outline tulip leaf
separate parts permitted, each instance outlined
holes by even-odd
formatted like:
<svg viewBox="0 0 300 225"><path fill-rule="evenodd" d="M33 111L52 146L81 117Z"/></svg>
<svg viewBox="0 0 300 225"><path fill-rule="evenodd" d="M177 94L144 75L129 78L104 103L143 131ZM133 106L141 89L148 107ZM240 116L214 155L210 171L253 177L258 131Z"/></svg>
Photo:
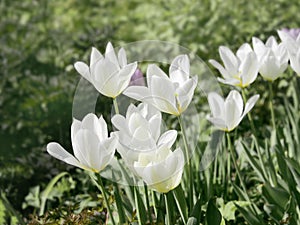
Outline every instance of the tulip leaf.
<svg viewBox="0 0 300 225"><path fill-rule="evenodd" d="M264 225L260 219L255 215L253 213L248 207L245 209L237 204L234 205L236 206L238 210L249 224L254 225Z"/></svg>
<svg viewBox="0 0 300 225"><path fill-rule="evenodd" d="M46 202L54 186L58 181L59 179L68 174L67 172L64 172L60 173L53 178L49 183L43 192L42 191L40 198L41 196L41 205L39 215L43 215L44 213L45 208L46 206Z"/></svg>
<svg viewBox="0 0 300 225"><path fill-rule="evenodd" d="M206 214L206 224L209 225L217 225L221 224L222 218L222 216L215 203L215 199L210 199L208 203Z"/></svg>
<svg viewBox="0 0 300 225"><path fill-rule="evenodd" d="M178 187L173 190L173 193L175 201L177 205L177 207L180 213L182 220L183 218L184 223L186 223L188 216L187 208L187 204L185 198L184 192L182 188L181 183Z"/></svg>

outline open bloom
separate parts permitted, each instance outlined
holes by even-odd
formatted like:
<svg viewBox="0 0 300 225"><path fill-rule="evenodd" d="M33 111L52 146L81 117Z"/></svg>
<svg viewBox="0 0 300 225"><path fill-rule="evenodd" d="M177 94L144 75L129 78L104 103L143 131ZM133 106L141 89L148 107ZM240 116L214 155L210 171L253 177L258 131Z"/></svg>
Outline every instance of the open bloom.
<svg viewBox="0 0 300 225"><path fill-rule="evenodd" d="M225 100L218 94L214 92L208 93L208 102L211 110L212 116L207 119L214 124L218 129L223 130L229 132L236 128L246 114L252 109L259 97L259 95L255 95L250 98L244 106L243 100L239 92L233 89Z"/></svg>
<svg viewBox="0 0 300 225"><path fill-rule="evenodd" d="M284 44L286 48L287 49L291 67L299 76L300 74L300 35L296 36L298 37L296 38L292 36L288 33L284 31L278 31L278 34L280 38Z"/></svg>
<svg viewBox="0 0 300 225"><path fill-rule="evenodd" d="M173 60L169 69L169 77L157 66L153 64L149 65L147 69L147 83L148 87L138 86L130 86L124 91L124 95L126 95L134 99L152 104L154 106L159 110L170 114L179 115L185 111L190 103L192 99L195 89L197 85L198 77L196 76L189 78L190 69L190 65L188 55L179 55Z"/></svg>
<svg viewBox="0 0 300 225"><path fill-rule="evenodd" d="M184 165L184 156L182 151L179 147L173 153L167 145L163 145L151 152L142 154L139 155L139 159L134 163L134 169L139 176L143 179L146 184L155 190L161 193L166 193L175 188L179 185L182 176Z"/></svg>
<svg viewBox="0 0 300 225"><path fill-rule="evenodd" d="M219 71L224 78L218 78L219 81L225 84L228 84L233 86L246 87L255 81L256 77L257 77L259 68L259 64L255 53L252 49L249 44L245 43L237 51L236 55L228 48L224 46L219 46L219 53L224 65L224 67L219 63L213 59L208 61Z"/></svg>
<svg viewBox="0 0 300 225"><path fill-rule="evenodd" d="M127 65L127 59L125 50L122 47L119 51L117 56L111 43L109 42L106 47L105 56L102 55L96 48L92 48L89 66L82 62L76 62L74 65L75 69L86 79L102 94L108 97L115 98L122 93L129 84L132 76L136 70L137 66L136 62Z"/></svg>
<svg viewBox="0 0 300 225"><path fill-rule="evenodd" d="M85 116L82 121L74 119L71 127L71 137L73 149L75 157L68 152L58 143L52 142L47 145L47 152L54 157L65 162L69 164L89 171L98 172L102 170L109 164L112 159L114 155L117 144L117 138L114 136L108 137L107 125L105 121L102 116L98 119L96 115L90 113Z"/></svg>
<svg viewBox="0 0 300 225"><path fill-rule="evenodd" d="M127 112L125 117L119 114L113 116L112 120L112 124L119 130L113 133L115 133L119 140L119 145L118 143L117 149L128 166L132 167L134 162L138 159L140 153L150 152L157 148L157 146L165 145L171 147L175 141L177 137L177 130L170 130L160 135L161 131L161 113L157 109L152 106L145 103L140 103L137 107L132 104L128 107Z"/></svg>
<svg viewBox="0 0 300 225"><path fill-rule="evenodd" d="M288 65L288 57L286 49L283 43L278 44L276 40L272 35L271 37L269 37L265 44L259 39L255 37L252 38L253 48L258 58L259 64L260 64L259 71L263 78L270 81L273 81L279 77L286 69Z"/></svg>

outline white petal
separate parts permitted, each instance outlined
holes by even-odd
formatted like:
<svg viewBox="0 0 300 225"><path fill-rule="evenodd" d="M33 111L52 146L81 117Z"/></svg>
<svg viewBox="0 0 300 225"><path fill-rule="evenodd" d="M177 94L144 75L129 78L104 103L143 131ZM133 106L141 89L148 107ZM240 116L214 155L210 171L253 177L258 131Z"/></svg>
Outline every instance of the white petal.
<svg viewBox="0 0 300 225"><path fill-rule="evenodd" d="M85 169L83 167L77 159L63 148L60 144L53 142L52 142L47 145L47 152L52 156L56 158L69 164L77 167Z"/></svg>
<svg viewBox="0 0 300 225"><path fill-rule="evenodd" d="M234 90L231 90L225 101L225 105L227 100L228 101L229 99L234 101L236 108L235 106L236 113L238 116L239 118L242 115L243 111L243 107L244 105L242 97L238 91Z"/></svg>
<svg viewBox="0 0 300 225"><path fill-rule="evenodd" d="M119 115L121 114L117 114L113 116L111 120L112 124L120 131L124 131L123 132L127 130L127 126L126 121L124 117L125 116Z"/></svg>
<svg viewBox="0 0 300 225"><path fill-rule="evenodd" d="M220 46L219 49L219 53L222 60L225 68L232 77L234 74L238 74L238 60L231 50L228 48L224 46Z"/></svg>
<svg viewBox="0 0 300 225"><path fill-rule="evenodd" d="M259 66L259 64L257 58L254 52L250 52L246 57L244 61L241 63L240 68L241 74L240 76L242 80L242 86L245 87L254 82L258 74Z"/></svg>
<svg viewBox="0 0 300 225"><path fill-rule="evenodd" d="M168 79L162 78L157 76L153 76L151 80L151 82L149 86L151 87L150 91L154 102L155 102L155 106L161 111L172 114L177 115L178 111L176 105L175 95L175 91L173 83Z"/></svg>
<svg viewBox="0 0 300 225"><path fill-rule="evenodd" d="M195 76L193 78L186 81L182 86L177 89L177 93L178 95L177 97L178 103L180 107L180 112L184 112L187 108L192 100L196 86L197 86L198 78L199 77Z"/></svg>
<svg viewBox="0 0 300 225"><path fill-rule="evenodd" d="M100 142L98 136L94 133L88 130L80 130L76 135L76 144L75 142L77 152L80 152L83 156L84 160L82 162L81 159L76 156L82 164L87 166L93 169L97 169L99 161L99 156L98 151L99 151L98 147ZM74 155L75 153L75 148L74 150Z"/></svg>
<svg viewBox="0 0 300 225"><path fill-rule="evenodd" d="M122 93L125 95L136 100L141 101L147 101L147 102L152 99L150 92L150 91L147 87L141 86L130 86Z"/></svg>
<svg viewBox="0 0 300 225"><path fill-rule="evenodd" d="M173 82L177 82L180 84L185 82L189 77L190 68L190 64L189 59L187 55L180 55L176 57L172 62L169 69L170 78Z"/></svg>
<svg viewBox="0 0 300 225"><path fill-rule="evenodd" d="M161 77L166 79L170 79L169 78L165 73L164 71L160 69L157 65L153 64L149 64L151 65L148 65L146 74L147 80L147 82L148 88L151 82L152 76L156 76Z"/></svg>
<svg viewBox="0 0 300 225"><path fill-rule="evenodd" d="M161 135L161 136L158 141L158 146L165 145L169 148L171 148L174 143L175 143L177 136L177 131L175 130L169 130L167 131Z"/></svg>
<svg viewBox="0 0 300 225"><path fill-rule="evenodd" d="M125 67L127 64L127 59L125 50L122 48L121 48L118 53L118 58L119 64L121 68Z"/></svg>
<svg viewBox="0 0 300 225"><path fill-rule="evenodd" d="M157 141L160 135L161 126L161 122L162 118L161 113L159 113L153 116L149 119L149 124L153 139L156 141Z"/></svg>
<svg viewBox="0 0 300 225"><path fill-rule="evenodd" d="M227 127L225 123L224 119L220 118L216 118L210 117L206 119L208 120L215 126L219 129L222 130L227 130Z"/></svg>
<svg viewBox="0 0 300 225"><path fill-rule="evenodd" d="M228 131L230 131L234 129L239 123L241 119L241 116L235 101L231 98L227 98L225 102L225 121Z"/></svg>
<svg viewBox="0 0 300 225"><path fill-rule="evenodd" d="M208 95L208 101L213 117L218 118L225 118L224 110L225 108L225 104L224 100L220 95L215 92L210 92Z"/></svg>
<svg viewBox="0 0 300 225"><path fill-rule="evenodd" d="M226 79L230 78L231 77L227 70L219 63L215 60L211 59L210 61L209 59L209 63L213 65L216 69L218 69L222 76Z"/></svg>
<svg viewBox="0 0 300 225"><path fill-rule="evenodd" d="M258 60L261 60L264 56L266 53L267 49L264 44L261 40L255 37L252 38L252 43L254 51L256 54L258 58Z"/></svg>
<svg viewBox="0 0 300 225"><path fill-rule="evenodd" d="M118 92L118 85L115 85L119 83L119 77L118 79L119 70L118 66L106 59L104 59L96 64L94 74L92 74L93 83L96 89L102 94L108 97L113 97L117 96Z"/></svg>
<svg viewBox="0 0 300 225"><path fill-rule="evenodd" d="M130 82L132 76L136 70L137 66L137 63L135 62L127 65L119 71L118 78L118 83L116 84L118 92L118 95L122 93L128 86Z"/></svg>
<svg viewBox="0 0 300 225"><path fill-rule="evenodd" d="M103 59L103 55L94 47L92 47L92 50L90 58L90 67L92 67L98 62Z"/></svg>
<svg viewBox="0 0 300 225"><path fill-rule="evenodd" d="M259 98L259 97L258 93L257 95L252 96L247 102L245 105L244 113L243 113L242 117L243 117L252 109Z"/></svg>
<svg viewBox="0 0 300 225"><path fill-rule="evenodd" d="M106 47L105 55L105 59L107 59L113 63L120 68L119 65L119 63L117 57L115 53L115 51L111 43L112 42L108 42L107 46Z"/></svg>
<svg viewBox="0 0 300 225"><path fill-rule="evenodd" d="M248 54L254 51L252 50L251 46L247 43L244 43L238 50L236 54L240 61L244 61Z"/></svg>
<svg viewBox="0 0 300 225"><path fill-rule="evenodd" d="M78 73L84 77L84 78L90 82L92 82L90 71L88 65L84 64L86 63L80 62L76 62L74 65L74 66Z"/></svg>
<svg viewBox="0 0 300 225"><path fill-rule="evenodd" d="M234 86L240 86L241 84L241 80L236 78L228 79L223 79L219 77L218 76L217 80L222 83L225 84L231 85Z"/></svg>

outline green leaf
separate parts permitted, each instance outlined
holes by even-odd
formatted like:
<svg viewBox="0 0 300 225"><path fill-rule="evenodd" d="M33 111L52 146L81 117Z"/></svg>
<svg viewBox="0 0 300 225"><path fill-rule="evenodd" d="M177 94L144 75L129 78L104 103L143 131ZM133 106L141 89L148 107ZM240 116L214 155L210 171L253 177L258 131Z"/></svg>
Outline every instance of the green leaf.
<svg viewBox="0 0 300 225"><path fill-rule="evenodd" d="M58 180L64 176L68 175L68 173L66 172L61 172L61 173L55 176L49 183L43 192L42 191L40 198L41 196L41 205L39 214L40 216L44 214L44 211L46 206L46 202L54 186L58 181Z"/></svg>
<svg viewBox="0 0 300 225"><path fill-rule="evenodd" d="M247 208L245 210L242 206L241 208L238 204L235 204L235 205L239 211L248 223L252 225L264 225L264 223L251 212L252 211Z"/></svg>
<svg viewBox="0 0 300 225"><path fill-rule="evenodd" d="M210 199L208 203L206 214L206 221L207 225L218 225L220 224L222 220L222 216L220 212L216 206L215 201L215 199Z"/></svg>
<svg viewBox="0 0 300 225"><path fill-rule="evenodd" d="M177 207L180 213L181 217L182 218L184 223L186 223L188 216L188 214L187 209L188 209L185 197L184 192L182 188L181 183L179 186L172 191L174 196L175 201L177 205Z"/></svg>

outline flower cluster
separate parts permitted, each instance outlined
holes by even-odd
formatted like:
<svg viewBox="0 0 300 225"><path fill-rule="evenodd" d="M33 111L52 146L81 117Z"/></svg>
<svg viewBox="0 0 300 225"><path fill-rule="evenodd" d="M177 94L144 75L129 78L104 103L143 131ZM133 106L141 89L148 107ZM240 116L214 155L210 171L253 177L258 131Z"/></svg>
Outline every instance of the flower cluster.
<svg viewBox="0 0 300 225"><path fill-rule="evenodd" d="M173 60L169 69L169 76L162 71L159 67L153 64L149 65L147 71L147 88L141 72L137 67L137 62L128 64L125 50L121 48L117 56L112 45L108 43L104 57L96 48L92 48L89 66L82 62L75 62L75 69L97 89L101 94L114 99L122 93L134 99L142 101L139 105L130 105L125 116L117 114L112 117L111 122L117 130L108 136L107 125L102 116L98 118L95 114L87 114L82 121L74 120L71 127L71 138L75 157L62 148L58 143L51 142L46 146L49 154L69 164L94 172L100 172L112 161L116 149L131 172L142 179L148 186L161 193L165 193L177 187L181 180L185 162L183 151L179 148L172 150L177 138L177 130L168 130L161 134L162 117L161 111L178 116L184 112L191 102L198 80L197 76L190 78L190 63L187 55L179 55Z"/></svg>
<svg viewBox="0 0 300 225"><path fill-rule="evenodd" d="M281 76L288 67L288 62L290 61L291 68L298 74L300 74L300 39L299 30L291 29L292 30L284 29L277 32L282 41L281 44L277 42L274 36L269 37L265 43L255 37L252 38L252 46L248 43L243 44L237 51L235 55L228 47L220 46L219 51L220 57L223 62L223 65L213 59L209 61L220 73L223 78L217 78L222 83L237 87L244 88L248 86L254 82L259 74L266 80L272 82ZM208 96L208 102L211 108L212 116L208 118L218 129L229 132L236 128L246 114L251 110L258 99L260 95L256 95L250 98L245 104L245 109L243 100L240 94L236 90L232 90L225 100L217 93L210 93Z"/></svg>

